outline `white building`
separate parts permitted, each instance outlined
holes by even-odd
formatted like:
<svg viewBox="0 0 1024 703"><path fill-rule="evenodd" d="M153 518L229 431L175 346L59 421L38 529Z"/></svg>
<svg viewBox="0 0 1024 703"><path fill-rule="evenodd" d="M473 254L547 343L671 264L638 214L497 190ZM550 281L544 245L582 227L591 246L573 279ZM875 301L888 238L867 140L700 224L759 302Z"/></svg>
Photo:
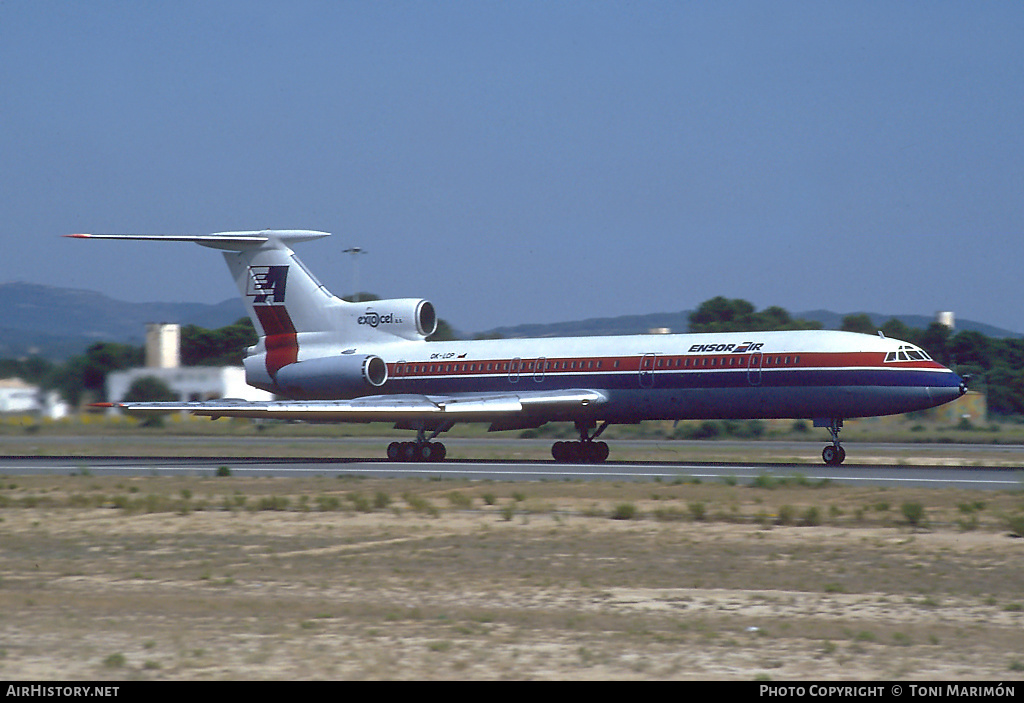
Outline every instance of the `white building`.
<svg viewBox="0 0 1024 703"><path fill-rule="evenodd" d="M53 419L59 419L68 415L68 406L63 401L57 391L44 391L40 387L29 384L19 378L0 379L0 413L41 415Z"/></svg>
<svg viewBox="0 0 1024 703"><path fill-rule="evenodd" d="M220 398L236 398L255 401L272 400L274 396L270 393L250 386L246 383L244 369L239 366L215 367L198 366L184 367L173 368L151 368L145 367L110 373L107 378L107 400L114 403L122 401L133 383L138 379L146 377L154 377L164 382L178 397L179 401L210 400Z"/></svg>
<svg viewBox="0 0 1024 703"><path fill-rule="evenodd" d="M254 401L271 400L275 397L271 393L252 387L246 383L244 369L239 366L216 367L208 366L180 366L180 325L161 323L147 325L146 342L146 367L107 374L107 401L115 403L122 401L135 381L145 377L154 377L164 382L178 397L178 401L201 401L222 398L234 398Z"/></svg>

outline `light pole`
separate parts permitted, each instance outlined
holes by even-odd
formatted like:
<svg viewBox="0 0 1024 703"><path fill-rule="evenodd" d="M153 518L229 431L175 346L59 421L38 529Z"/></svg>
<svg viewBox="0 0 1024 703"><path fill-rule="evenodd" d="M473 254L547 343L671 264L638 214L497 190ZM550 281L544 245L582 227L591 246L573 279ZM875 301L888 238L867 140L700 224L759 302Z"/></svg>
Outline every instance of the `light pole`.
<svg viewBox="0 0 1024 703"><path fill-rule="evenodd" d="M350 254L353 259L353 302L360 302L361 298L361 295L359 291L358 262L358 255L368 253L360 247L353 247L343 250L343 253Z"/></svg>

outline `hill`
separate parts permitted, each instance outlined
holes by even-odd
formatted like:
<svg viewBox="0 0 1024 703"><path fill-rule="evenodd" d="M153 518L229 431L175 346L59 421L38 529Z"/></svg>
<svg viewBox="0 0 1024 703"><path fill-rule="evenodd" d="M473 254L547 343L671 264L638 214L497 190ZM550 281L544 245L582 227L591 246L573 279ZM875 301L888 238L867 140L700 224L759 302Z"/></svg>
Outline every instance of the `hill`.
<svg viewBox="0 0 1024 703"><path fill-rule="evenodd" d="M508 338L570 336L589 336L649 333L653 329L667 328L674 333L688 332L690 309L674 313L659 313L601 318L592 318L584 320L545 324L527 324L495 328L483 334L489 336L500 336ZM823 329L838 329L846 315L859 313L839 313L823 310L815 310L791 314L794 319L804 319L821 323ZM989 337L1004 338L1020 338L1024 335L990 325L969 320L956 319L956 331L970 330L979 332ZM909 327L924 329L935 319L931 316L912 314L892 314L864 313L879 327L889 319L897 318Z"/></svg>
<svg viewBox="0 0 1024 703"><path fill-rule="evenodd" d="M152 322L167 322L198 325L212 330L232 323L246 314L238 297L217 304L195 303L132 303L116 300L94 292L27 283L4 283L0 288L0 358L17 358L34 354L56 361L81 353L91 343L102 341L143 344L145 324ZM655 328L666 328L673 332L687 332L690 311L597 318L546 324L528 324L495 328L481 334L508 338L525 337L582 336L644 334ZM822 310L794 313L792 317L818 321L826 329L838 329L845 314ZM910 327L925 328L934 318L920 315L867 313L877 326L896 316ZM1023 335L969 320L957 320L957 330L974 330L991 337L1019 337Z"/></svg>
<svg viewBox="0 0 1024 703"><path fill-rule="evenodd" d="M152 322L168 322L214 328L229 324L244 316L245 312L239 299L228 300L217 304L191 303L130 303L113 299L94 292L25 283L4 283L0 288L0 358L15 358L34 353L53 360L60 360L81 352L89 345L97 341L110 341L143 344L146 324Z"/></svg>

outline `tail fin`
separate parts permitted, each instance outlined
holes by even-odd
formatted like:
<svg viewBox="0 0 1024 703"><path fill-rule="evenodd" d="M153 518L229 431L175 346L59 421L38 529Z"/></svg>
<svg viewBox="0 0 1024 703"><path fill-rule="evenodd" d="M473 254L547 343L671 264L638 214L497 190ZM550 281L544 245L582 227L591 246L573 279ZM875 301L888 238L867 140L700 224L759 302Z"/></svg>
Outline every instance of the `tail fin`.
<svg viewBox="0 0 1024 703"><path fill-rule="evenodd" d="M304 230L266 230L198 235L78 234L66 236L79 238L175 241L186 241L221 250L259 336L259 343L251 349L245 362L247 381L253 385L269 389L275 386L277 372L283 367L301 360L337 355L360 345L405 339L422 341L436 329L436 317L432 304L424 300L409 299L348 303L330 293L295 255L289 244L327 237L330 233Z"/></svg>

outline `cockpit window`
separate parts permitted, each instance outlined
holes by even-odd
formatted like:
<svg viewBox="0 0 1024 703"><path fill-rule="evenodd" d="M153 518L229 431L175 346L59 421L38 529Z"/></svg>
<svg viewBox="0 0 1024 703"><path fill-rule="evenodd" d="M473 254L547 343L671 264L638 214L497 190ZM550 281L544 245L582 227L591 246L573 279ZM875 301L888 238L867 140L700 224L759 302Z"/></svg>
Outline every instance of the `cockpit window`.
<svg viewBox="0 0 1024 703"><path fill-rule="evenodd" d="M923 350L917 347L910 345L901 345L897 351L891 351L886 354L885 362L904 361L915 361L926 360L930 361L931 357Z"/></svg>

